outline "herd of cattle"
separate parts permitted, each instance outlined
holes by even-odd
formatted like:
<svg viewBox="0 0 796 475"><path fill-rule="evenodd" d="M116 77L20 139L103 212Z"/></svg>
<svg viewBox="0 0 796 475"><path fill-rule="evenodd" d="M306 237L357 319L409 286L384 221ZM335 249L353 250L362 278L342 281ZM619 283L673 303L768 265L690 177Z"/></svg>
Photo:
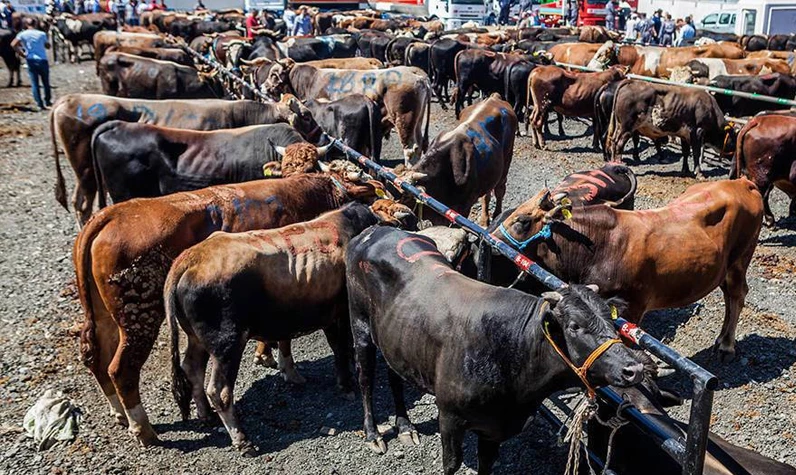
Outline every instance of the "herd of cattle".
<svg viewBox="0 0 796 475"><path fill-rule="evenodd" d="M489 473L502 441L523 430L547 395L578 384L613 386L674 434L684 429L662 409L672 399L654 383L654 363L645 355L618 343L611 313L639 323L650 310L689 305L719 287L725 296L725 317L715 348L720 359L734 357L736 327L748 290L746 275L764 218L774 224L767 200L773 185L796 197L796 118L766 103L626 79L627 72L667 78L686 67L689 79L705 76L720 87L794 99L796 86L789 64L794 53L751 50L757 38L667 49L617 43L601 28L443 31L440 22L381 18L370 12L315 15L316 37L284 38L276 21L252 40L240 36L240 13L224 12L211 21L158 11L143 20L145 31L94 30L74 43L91 41L104 94L71 94L58 100L50 115L59 202L67 208L65 181L59 164L61 149L77 177L72 203L81 229L73 249L79 297L86 316L80 332L81 356L109 402L112 417L146 446L158 442L138 393L141 373L165 319L171 327L173 392L184 419L190 417L192 400L200 420L219 416L236 447L249 456L256 452L235 415L233 390L247 340L258 340L255 362L278 368L288 382L303 383L291 356L289 340L322 329L334 354L338 386L344 395L352 396L351 360L356 361L367 445L379 454L388 449L376 427L372 399L376 347L383 353L395 402L398 441L411 445L420 443L403 401L403 379L436 395L446 475L461 467L463 432L477 432L479 473ZM541 149L550 111L565 116L591 119L595 146L612 162L599 169L573 173L551 190L541 190L516 209L501 210L516 140L523 120ZM383 141L394 127L404 155L395 173L466 217L480 198L482 225L571 285L553 293L530 281L517 281L514 265L479 245L407 195L341 159L329 136L379 160ZM681 139L686 174L690 152L698 174L704 144L734 158L730 179L696 184L666 207L633 211L636 180L631 169L619 163L627 140L633 138L636 159L640 134L653 140L659 152L670 136ZM795 474L795 468L730 444L712 433L705 473ZM641 457L651 473L676 473L673 460L627 428L619 439L634 442L613 452L612 468L628 474ZM429 140L431 101L454 103L458 125ZM608 428L590 424L589 447L604 455L608 449ZM192 49L254 86L256 94L190 55ZM56 20L53 28L84 32L92 21L78 17ZM558 62L591 65L605 71L579 74L554 65ZM759 114L739 130L725 116ZM189 342L180 363L180 328ZM497 202L490 220L489 201L493 193ZM571 367L583 365L582 379Z"/></svg>

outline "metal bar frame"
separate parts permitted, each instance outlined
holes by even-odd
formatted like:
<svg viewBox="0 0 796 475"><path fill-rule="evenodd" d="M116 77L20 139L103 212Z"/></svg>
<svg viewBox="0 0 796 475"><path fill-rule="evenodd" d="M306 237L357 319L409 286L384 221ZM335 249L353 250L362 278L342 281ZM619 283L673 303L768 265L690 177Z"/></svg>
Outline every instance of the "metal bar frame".
<svg viewBox="0 0 796 475"><path fill-rule="evenodd" d="M796 106L796 100L791 100L753 93L749 93L740 91L696 84L680 83L669 80L633 74L627 74L626 78L660 84L700 89L720 94L757 100L784 105ZM604 70L574 64L564 63L555 63L555 65L562 67L592 72L600 72Z"/></svg>
<svg viewBox="0 0 796 475"><path fill-rule="evenodd" d="M676 369L689 375L693 379L694 387L691 411L685 443L669 438L653 423L633 407L628 410L632 420L645 432L657 439L663 439L660 444L682 467L682 475L702 475L714 393L718 383L717 377L662 343L632 323L618 317L614 323L620 334L640 347L650 352ZM346 145L337 138L333 138L331 145L345 154L346 158L372 170L379 176L412 195L422 203L440 214L453 223L476 235L514 263L522 273L529 274L549 288L558 289L566 285L563 281L517 250L491 235L483 228L396 175L389 169L380 165ZM252 85L238 77L218 62L205 57L182 42L177 41L173 37L169 39L194 57L251 91L258 97L266 101L273 101ZM605 401L614 405L621 403L622 399L616 392L608 388L599 388L596 393Z"/></svg>

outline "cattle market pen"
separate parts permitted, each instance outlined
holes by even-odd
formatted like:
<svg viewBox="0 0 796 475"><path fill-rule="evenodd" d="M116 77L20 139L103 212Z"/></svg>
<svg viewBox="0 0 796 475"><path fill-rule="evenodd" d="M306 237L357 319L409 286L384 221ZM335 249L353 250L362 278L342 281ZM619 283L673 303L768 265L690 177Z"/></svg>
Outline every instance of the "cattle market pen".
<svg viewBox="0 0 796 475"><path fill-rule="evenodd" d="M703 473L706 448L711 418L714 392L719 382L714 375L645 332L634 324L618 316L613 322L623 337L651 353L677 370L689 375L693 384L693 396L685 441L681 437L674 438L661 427L632 406L622 408L622 416L656 441L665 452L681 465L683 475L699 475ZM529 274L552 290L566 286L564 282L518 251L490 235L486 230L421 190L400 178L389 169L381 166L335 138L331 145L343 153L348 159L368 168L400 189L412 195L420 202L490 245L494 249L514 262L522 275ZM184 42L170 38L174 42L198 60L209 66L232 81L249 90L256 96L266 101L273 100L222 65L187 46ZM616 408L623 404L623 398L610 388L599 388L596 393L603 401ZM540 411L543 416L559 428L565 424L543 404ZM591 461L602 467L605 463L586 449ZM580 65L576 68L589 69Z"/></svg>

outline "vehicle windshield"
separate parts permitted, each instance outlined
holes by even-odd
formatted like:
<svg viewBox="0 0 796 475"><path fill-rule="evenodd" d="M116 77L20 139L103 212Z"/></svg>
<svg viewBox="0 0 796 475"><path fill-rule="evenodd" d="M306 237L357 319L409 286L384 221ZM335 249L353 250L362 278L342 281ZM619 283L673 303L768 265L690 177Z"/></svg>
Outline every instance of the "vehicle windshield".
<svg viewBox="0 0 796 475"><path fill-rule="evenodd" d="M454 4L475 5L483 5L485 1L481 0L451 0L451 3Z"/></svg>

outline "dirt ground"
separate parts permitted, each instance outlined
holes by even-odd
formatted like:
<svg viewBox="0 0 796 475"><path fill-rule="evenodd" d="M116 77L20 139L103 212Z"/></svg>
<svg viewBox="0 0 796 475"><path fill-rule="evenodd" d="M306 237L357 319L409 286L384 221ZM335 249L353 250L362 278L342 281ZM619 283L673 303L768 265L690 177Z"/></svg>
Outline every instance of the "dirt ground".
<svg viewBox="0 0 796 475"><path fill-rule="evenodd" d="M55 172L46 113L27 110L33 106L28 88L0 89L0 474L58 473L189 473L394 474L440 473L441 449L433 397L409 390L410 415L421 433L422 446L407 448L388 435L389 452L377 457L362 445L360 402L342 399L334 388L331 352L320 333L300 339L293 344L298 366L308 381L304 387L289 386L273 371L250 365L253 347L249 346L236 388L236 398L244 428L260 450L260 456L246 460L232 450L224 429L204 427L194 421L182 422L170 392L168 342L164 330L144 370L142 386L143 401L163 445L143 450L108 415L107 405L89 373L78 361L77 341L66 331L83 317L75 294L71 247L77 232L72 215L57 205L53 195ZM725 307L719 290L689 307L651 313L643 325L654 335L716 374L721 381L714 404L713 430L732 442L796 466L796 285L796 220L781 219L788 213L785 195L775 191L772 196L773 211L780 218L777 229L764 229L749 273L750 291L739 325L737 358L725 366L714 360L710 348L720 329ZM528 138L518 138L510 174L507 206L516 205L569 173L602 165L602 157L590 148L590 133L582 121L566 120L567 139L553 137L546 152L534 151ZM84 413L76 442L39 453L20 428L24 414L48 387L65 392ZM502 445L497 474L560 474L564 468L564 449L556 446L548 425L538 419L531 430ZM630 163L639 178L637 210L664 205L697 180L679 176L679 153L668 152L662 163L648 161L655 149L645 149L640 163ZM56 65L52 72L55 98L74 92L98 92L93 62L76 65ZM375 391L379 422L386 422L393 409L385 377ZM433 135L455 124L452 111L442 111L434 104L431 127ZM464 473L471 473L476 466L474 437L467 437ZM709 180L727 177L727 164L707 158ZM675 375L660 383L688 395L688 381ZM395 137L385 144L385 157L399 158ZM672 412L682 419L687 419L688 403ZM336 436L321 435L320 427L335 427ZM74 175L64 163L70 192Z"/></svg>

